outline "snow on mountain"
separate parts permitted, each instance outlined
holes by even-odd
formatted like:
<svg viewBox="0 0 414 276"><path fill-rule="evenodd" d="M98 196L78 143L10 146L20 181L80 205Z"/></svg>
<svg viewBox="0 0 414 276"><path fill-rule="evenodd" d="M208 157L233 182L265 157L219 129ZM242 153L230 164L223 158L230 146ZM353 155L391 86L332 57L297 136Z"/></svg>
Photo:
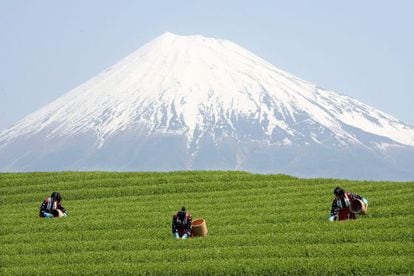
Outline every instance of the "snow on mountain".
<svg viewBox="0 0 414 276"><path fill-rule="evenodd" d="M95 141L88 151L100 151L113 137L126 132L137 133L141 136L162 135L177 135L185 138L185 150L194 157L199 152L203 139L210 137L216 145L230 136L237 143L258 142L273 146L284 147L314 144L345 148L357 145L374 150L386 151L391 147L414 147L414 127L406 124L393 117L349 97L319 87L283 71L230 41L199 36L181 36L165 33L142 47L113 66L38 111L31 114L0 134L0 151L21 138L38 137L51 141L63 137L73 137L88 133L94 133Z"/></svg>

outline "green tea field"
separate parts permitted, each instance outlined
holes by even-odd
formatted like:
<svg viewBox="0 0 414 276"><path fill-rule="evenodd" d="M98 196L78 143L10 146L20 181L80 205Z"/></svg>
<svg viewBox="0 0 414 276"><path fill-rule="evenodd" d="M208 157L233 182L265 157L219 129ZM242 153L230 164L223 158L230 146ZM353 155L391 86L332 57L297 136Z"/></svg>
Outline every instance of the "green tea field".
<svg viewBox="0 0 414 276"><path fill-rule="evenodd" d="M414 182L374 182L322 179L300 179L283 175L264 175L241 172L192 172L147 173L73 172L51 173L0 173L0 275L72 275L205 274L284 274L353 275L414 274ZM368 214L353 221L329 222L328 218L333 196L332 191L337 186L364 196L369 200ZM184 204L191 213L193 218L205 218L209 232L206 237L186 240L174 240L171 231L171 216ZM68 211L68 217L61 219L42 219L38 217L40 203L54 191L60 191L63 197L62 203Z"/></svg>

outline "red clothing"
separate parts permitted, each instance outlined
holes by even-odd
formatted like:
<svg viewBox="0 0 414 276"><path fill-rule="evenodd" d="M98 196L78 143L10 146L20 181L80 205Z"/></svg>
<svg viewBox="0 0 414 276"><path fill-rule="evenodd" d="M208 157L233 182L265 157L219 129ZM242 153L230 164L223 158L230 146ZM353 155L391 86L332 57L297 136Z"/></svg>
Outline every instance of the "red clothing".
<svg viewBox="0 0 414 276"><path fill-rule="evenodd" d="M355 213L352 213L349 208L349 207L345 208L342 208L338 213L338 219L339 221L343 220L356 219Z"/></svg>

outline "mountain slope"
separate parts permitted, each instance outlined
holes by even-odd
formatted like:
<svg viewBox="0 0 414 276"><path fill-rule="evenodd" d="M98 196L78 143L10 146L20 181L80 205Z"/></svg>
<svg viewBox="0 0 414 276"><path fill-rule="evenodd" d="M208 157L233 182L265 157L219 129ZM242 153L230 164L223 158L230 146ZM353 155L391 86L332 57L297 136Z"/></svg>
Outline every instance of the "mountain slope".
<svg viewBox="0 0 414 276"><path fill-rule="evenodd" d="M412 151L414 147L414 128L386 114L349 97L332 92L300 79L279 69L232 42L199 36L179 36L169 33L165 33L90 80L43 108L25 118L0 134L0 153L8 155L7 160L0 158L0 170L26 170L48 168L58 165L55 169L142 169L155 170L186 169L248 169L267 160L274 162L274 157L282 155L281 162L292 162L292 158L317 154L325 150L329 152L338 151L338 158L352 162L352 152L364 152L363 156L369 156L369 162L380 163L382 167L391 167L397 151ZM252 154L263 151L267 157L258 157L256 164L252 160ZM55 163L55 159L65 159L73 155L69 160L59 165ZM40 167L33 167L34 159L36 164L46 162ZM266 171L274 171L278 166L270 166ZM303 164L313 163L312 157Z"/></svg>

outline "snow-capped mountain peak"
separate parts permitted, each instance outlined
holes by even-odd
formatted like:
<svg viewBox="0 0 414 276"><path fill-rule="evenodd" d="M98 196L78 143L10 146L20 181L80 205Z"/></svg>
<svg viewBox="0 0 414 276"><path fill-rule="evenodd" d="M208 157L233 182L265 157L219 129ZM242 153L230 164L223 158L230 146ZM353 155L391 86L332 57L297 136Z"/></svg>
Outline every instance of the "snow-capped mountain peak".
<svg viewBox="0 0 414 276"><path fill-rule="evenodd" d="M149 135L176 135L184 137L186 148L193 156L197 155L201 145L208 137L215 145L228 138L234 139L238 143L258 142L281 147L315 144L327 146L342 146L359 145L384 149L390 146L414 146L414 127L407 125L393 117L349 97L319 87L283 71L238 45L227 40L204 37L200 35L182 36L167 32L156 38L111 67L38 111L33 113L0 134L0 150L19 137L27 137L46 134L45 140L93 133L96 140L94 147L98 150L114 137L127 132Z"/></svg>
<svg viewBox="0 0 414 276"><path fill-rule="evenodd" d="M355 137L342 128L343 123L373 134L384 136L404 145L414 145L414 129L387 115L350 98L325 90L282 71L260 58L230 41L204 37L199 35L189 36L180 36L166 32L102 73L41 110L28 117L15 126L13 132L37 132L51 125L57 125L52 134L69 134L94 129L102 144L109 135L127 127L132 123L142 122L147 125L154 131L166 131L172 129L186 133L191 143L196 132L202 133L206 127L213 128L219 124L226 123L232 128L232 116L256 119L262 124L265 134L270 137L277 127L294 137L298 132L295 128L298 118L306 114L309 120L333 131L339 140L356 141ZM293 122L287 125L286 118Z"/></svg>

